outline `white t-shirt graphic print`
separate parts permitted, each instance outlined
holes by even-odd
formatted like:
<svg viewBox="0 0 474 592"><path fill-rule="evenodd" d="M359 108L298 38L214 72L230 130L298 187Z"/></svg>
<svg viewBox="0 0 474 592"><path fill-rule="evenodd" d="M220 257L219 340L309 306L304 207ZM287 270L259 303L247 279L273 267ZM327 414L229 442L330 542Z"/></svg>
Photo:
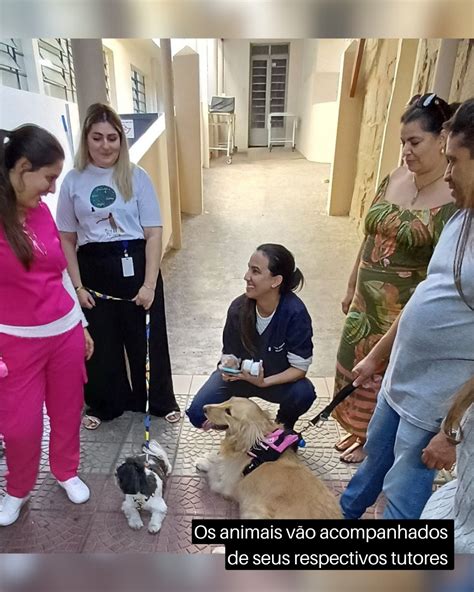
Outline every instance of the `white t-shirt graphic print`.
<svg viewBox="0 0 474 592"><path fill-rule="evenodd" d="M113 177L114 168L100 168L90 164L81 172L73 169L66 176L62 184L58 201L57 218L57 225L60 231L77 233L79 246L95 242L108 242L139 239L144 239L143 227L162 226L159 204L149 175L140 167L133 165L133 197L125 202L114 182Z"/></svg>

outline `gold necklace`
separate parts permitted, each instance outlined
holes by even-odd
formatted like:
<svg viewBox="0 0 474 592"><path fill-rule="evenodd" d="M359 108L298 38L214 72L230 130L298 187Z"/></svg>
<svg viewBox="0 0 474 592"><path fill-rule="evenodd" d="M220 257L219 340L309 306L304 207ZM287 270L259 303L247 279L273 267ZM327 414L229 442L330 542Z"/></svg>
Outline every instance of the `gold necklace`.
<svg viewBox="0 0 474 592"><path fill-rule="evenodd" d="M411 203L412 207L414 205L421 191L427 187L431 186L433 184L444 176L444 171L440 176L434 179L434 180L419 188L418 188L416 184L415 177L413 177L413 180L416 190L415 196L412 198Z"/></svg>

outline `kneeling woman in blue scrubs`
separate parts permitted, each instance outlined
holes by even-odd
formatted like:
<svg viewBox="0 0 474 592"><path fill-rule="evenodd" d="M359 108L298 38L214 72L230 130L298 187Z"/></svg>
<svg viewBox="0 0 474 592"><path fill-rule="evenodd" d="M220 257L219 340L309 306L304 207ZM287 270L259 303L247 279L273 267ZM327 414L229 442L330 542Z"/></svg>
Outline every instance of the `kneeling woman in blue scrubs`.
<svg viewBox="0 0 474 592"><path fill-rule="evenodd" d="M203 410L204 405L221 403L233 396L257 397L280 405L276 420L291 430L298 418L310 408L316 397L314 386L305 376L312 361L313 346L311 318L303 302L294 292L303 285L304 279L300 270L296 267L293 255L282 244L261 244L250 258L245 276L246 292L231 302L223 334L223 354L231 354L242 360L250 359L261 363L258 377L244 370L233 375L220 370L215 371L197 393L186 413L194 427L202 427L206 420Z"/></svg>

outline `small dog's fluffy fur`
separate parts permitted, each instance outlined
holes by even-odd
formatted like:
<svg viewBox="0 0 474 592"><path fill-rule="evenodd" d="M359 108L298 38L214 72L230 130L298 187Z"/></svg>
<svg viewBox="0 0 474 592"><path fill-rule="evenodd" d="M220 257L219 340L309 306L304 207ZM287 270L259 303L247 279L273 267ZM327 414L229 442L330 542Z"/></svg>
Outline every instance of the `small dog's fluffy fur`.
<svg viewBox="0 0 474 592"><path fill-rule="evenodd" d="M279 427L256 403L248 399L237 397L233 397L222 404L204 406L204 411L208 419L218 428L226 430L226 435L221 444L220 451L198 461L196 466L198 470L206 472L211 490L238 502L242 519L330 519L342 517L336 498L309 468L302 464L294 450L288 449L275 461L262 464L245 477L242 472L252 459L246 453L256 442Z"/></svg>
<svg viewBox="0 0 474 592"><path fill-rule="evenodd" d="M117 468L116 473L117 482L125 497L122 508L131 529L139 529L144 526L139 511L144 510L151 512L151 517L148 527L148 531L153 534L158 534L167 511L167 507L163 498L163 494L167 478L172 469L170 462L165 451L155 440L150 440L149 445L148 467L145 466L146 455L143 454L127 458L124 463Z"/></svg>

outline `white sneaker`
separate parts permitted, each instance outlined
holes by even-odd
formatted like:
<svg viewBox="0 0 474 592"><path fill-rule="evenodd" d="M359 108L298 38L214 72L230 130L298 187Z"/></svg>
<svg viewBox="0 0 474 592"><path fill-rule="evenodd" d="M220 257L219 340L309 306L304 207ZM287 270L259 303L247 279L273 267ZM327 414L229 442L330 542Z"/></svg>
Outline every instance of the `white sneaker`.
<svg viewBox="0 0 474 592"><path fill-rule="evenodd" d="M80 478L76 476L69 479L65 481L58 481L58 484L65 490L68 497L70 501L76 504L80 504L86 502L90 497L90 491L88 487Z"/></svg>
<svg viewBox="0 0 474 592"><path fill-rule="evenodd" d="M16 497L6 494L3 499L1 503L0 510L0 526L7 526L12 524L18 519L21 507L27 501L27 497L20 498Z"/></svg>

